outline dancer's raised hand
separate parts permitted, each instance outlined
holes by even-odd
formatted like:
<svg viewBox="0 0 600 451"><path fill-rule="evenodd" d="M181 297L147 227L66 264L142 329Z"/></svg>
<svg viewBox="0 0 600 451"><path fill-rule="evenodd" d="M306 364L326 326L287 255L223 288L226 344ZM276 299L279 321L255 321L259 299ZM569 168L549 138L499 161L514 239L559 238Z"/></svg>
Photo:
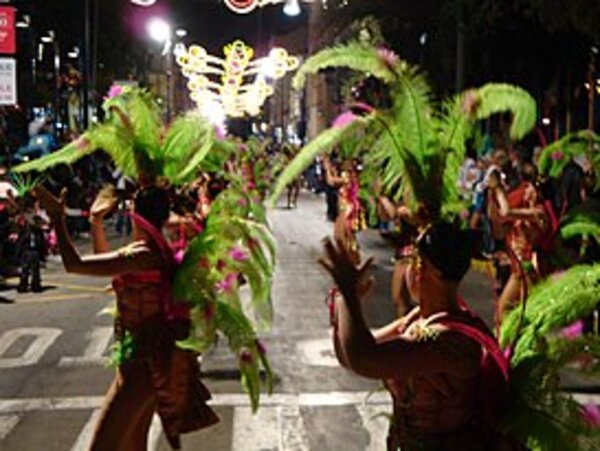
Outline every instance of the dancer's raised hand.
<svg viewBox="0 0 600 451"><path fill-rule="evenodd" d="M114 186L110 185L106 185L101 189L93 203L90 209L90 215L92 219L102 219L116 207L118 200L115 194L115 190Z"/></svg>
<svg viewBox="0 0 600 451"><path fill-rule="evenodd" d="M64 216L65 208L65 202L67 190L65 187L57 198L44 187L39 185L33 190L42 207L53 221L58 218L62 218Z"/></svg>
<svg viewBox="0 0 600 451"><path fill-rule="evenodd" d="M325 257L320 258L319 262L330 274L338 286L342 294L347 301L355 299L360 299L367 295L372 286L374 281L368 272L373 260L372 256L363 263L357 265L353 262L353 258L350 250L345 247L344 243L338 240L334 243L329 237L324 239L324 243Z"/></svg>

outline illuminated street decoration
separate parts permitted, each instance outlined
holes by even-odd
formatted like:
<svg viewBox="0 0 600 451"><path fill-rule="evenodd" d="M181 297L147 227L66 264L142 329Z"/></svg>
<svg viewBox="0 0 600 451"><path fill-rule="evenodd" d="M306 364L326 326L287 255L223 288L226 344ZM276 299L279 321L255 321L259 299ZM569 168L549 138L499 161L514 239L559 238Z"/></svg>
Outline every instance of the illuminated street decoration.
<svg viewBox="0 0 600 451"><path fill-rule="evenodd" d="M209 54L205 49L197 45L193 45L186 49L183 45L177 49L177 63L181 66L183 75L188 79L187 85L192 99L197 105L200 112L209 117L220 116L240 117L245 115L256 116L267 98L273 94L273 88L267 81L282 78L288 72L296 69L300 63L297 58L289 55L284 48L273 48L267 57L254 60L254 50L242 41L238 40L224 47L225 60Z"/></svg>
<svg viewBox="0 0 600 451"><path fill-rule="evenodd" d="M231 10L240 14L246 14L251 12L258 8L270 5L285 3L290 0L224 0L225 5ZM328 9L330 3L335 3L330 0L301 0L305 3L314 3L320 1L324 9ZM338 0L339 6L343 7L348 5L348 0Z"/></svg>
<svg viewBox="0 0 600 451"><path fill-rule="evenodd" d="M262 7L271 4L281 3L281 0L224 0L224 3L233 11L240 14L245 14L251 12L258 7Z"/></svg>

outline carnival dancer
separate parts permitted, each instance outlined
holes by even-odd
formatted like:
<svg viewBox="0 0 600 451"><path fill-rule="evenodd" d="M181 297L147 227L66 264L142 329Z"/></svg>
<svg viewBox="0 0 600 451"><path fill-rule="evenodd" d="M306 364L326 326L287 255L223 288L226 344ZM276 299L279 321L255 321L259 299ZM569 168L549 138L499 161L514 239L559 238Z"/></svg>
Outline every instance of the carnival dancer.
<svg viewBox="0 0 600 451"><path fill-rule="evenodd" d="M64 195L57 199L42 187L36 189L37 196L50 217L57 233L60 252L67 271L82 274L114 277L113 285L117 294L118 315L115 324L116 337L123 345L124 361L120 362L115 379L109 390L97 429L91 446L92 450L145 450L148 430L155 410L160 415L168 441L175 450L180 447L179 434L210 426L219 419L205 402L211 397L199 378L199 368L195 353L177 348L175 342L186 338L189 331L189 319L183 310L174 315L169 300L169 279L175 266L159 232L169 216L169 197L166 191L157 187L146 187L136 194L134 209L134 243L117 251L81 257L69 237L64 220ZM127 342L134 343L134 349L124 349Z"/></svg>
<svg viewBox="0 0 600 451"><path fill-rule="evenodd" d="M492 340L493 336L482 321L459 305L458 288L460 281L469 268L473 241L469 232L461 232L448 223L441 222L433 225L419 237L408 273L408 284L412 299L418 300L419 306L408 315L373 333L368 329L363 314L361 304L372 282L369 276L370 261L358 266L343 242L325 241L326 258L320 261L333 277L342 294L336 305L336 325L334 331L336 354L341 364L364 377L384 380L394 399L394 417L388 440L388 450L490 450L487 426L480 415L477 390L472 389L480 384L482 375L480 365L483 350L480 344L445 325L447 321L457 322L477 330Z"/></svg>
<svg viewBox="0 0 600 451"><path fill-rule="evenodd" d="M365 228L364 212L363 212L359 197L359 184L357 164L354 160L348 160L343 163L341 173L339 177L328 177L332 185L339 183L338 194L338 201L339 211L334 226L334 235L338 241L344 242L354 257L355 261L360 261L360 253L359 244L356 237L357 233Z"/></svg>
<svg viewBox="0 0 600 451"><path fill-rule="evenodd" d="M297 208L299 194L302 181L302 177L297 177L292 183L288 185L287 190L287 209L293 209ZM287 143L282 146L281 151L284 157L286 164L293 160L294 157L298 150L298 148L291 144Z"/></svg>
<svg viewBox="0 0 600 451"><path fill-rule="evenodd" d="M491 213L491 221L504 228L507 251L511 262L509 279L503 289L498 301L498 315L501 320L509 309L514 308L521 296L523 284L531 285L540 280L539 261L539 251L538 247L545 235L552 233L550 229L550 220L544 207L535 184L536 176L536 168L527 162L523 167L522 175L523 180L517 188L506 194L501 186L499 174L494 171L490 176L488 188L490 192L489 203Z"/></svg>
<svg viewBox="0 0 600 451"><path fill-rule="evenodd" d="M148 430L154 411L161 419L167 440L173 448L180 448L180 434L212 425L219 420L206 403L211 395L199 379L198 353L206 351L223 333L238 360L244 389L249 393L253 410L258 408L261 388L260 369L265 368L267 388L272 391L273 379L264 347L260 342L254 326L239 303L238 280L242 276L250 280L253 312L262 327L268 327L272 317L270 289L275 250L269 230L251 217L255 211L240 207L240 194L234 190L225 190L219 197L202 233L196 236L178 260L161 232L171 212L169 185L179 186L191 183L199 170L207 170L202 166L208 150L215 150L211 156L223 161L233 150L233 146L219 139L211 123L192 113L182 116L166 127L161 123L158 106L148 93L138 89L127 88L117 92L104 103L105 121L86 132L82 137L51 156L27 163L14 169L18 171L41 171L61 162L72 162L101 148L107 150L119 168L127 175L137 179L139 188L134 197L132 216L136 242L115 252L109 252L102 228L102 218L114 205L109 188L94 204L94 248L100 254L80 257L65 228L64 209L65 191L57 198L43 188L35 188L38 198L47 211L57 232L61 255L67 271L85 274L112 276L117 299L113 361L118 365L117 375L109 391L92 444L92 450L145 450Z"/></svg>

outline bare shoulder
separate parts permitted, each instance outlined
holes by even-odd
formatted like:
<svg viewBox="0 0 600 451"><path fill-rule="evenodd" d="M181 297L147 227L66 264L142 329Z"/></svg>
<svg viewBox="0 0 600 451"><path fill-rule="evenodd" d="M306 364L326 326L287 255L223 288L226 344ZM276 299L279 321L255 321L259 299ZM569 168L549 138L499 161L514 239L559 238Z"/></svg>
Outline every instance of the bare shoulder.
<svg viewBox="0 0 600 451"><path fill-rule="evenodd" d="M145 268L153 268L160 269L165 263L159 252L154 249L145 242L143 241L137 241L129 244L118 249L116 252L119 257L141 264Z"/></svg>

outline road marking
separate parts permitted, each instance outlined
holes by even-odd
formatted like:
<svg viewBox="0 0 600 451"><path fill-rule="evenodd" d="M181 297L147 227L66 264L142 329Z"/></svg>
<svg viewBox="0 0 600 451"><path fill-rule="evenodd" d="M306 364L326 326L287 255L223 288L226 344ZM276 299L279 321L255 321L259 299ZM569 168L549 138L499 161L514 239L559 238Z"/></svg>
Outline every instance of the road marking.
<svg viewBox="0 0 600 451"><path fill-rule="evenodd" d="M160 439L162 432L162 426L160 418L157 414L154 414L152 420L149 432L148 434L147 451L156 451L159 449Z"/></svg>
<svg viewBox="0 0 600 451"><path fill-rule="evenodd" d="M386 393L377 393L367 397L369 392L327 392L323 393L285 394L275 394L270 396L262 395L261 400L261 406L268 407L284 406L289 405L303 407L338 406L361 405L365 402L369 405L386 405L390 403L390 396ZM0 414L25 413L35 411L82 410L100 408L103 403L103 396L82 396L74 397L36 398L0 399ZM235 407L250 407L250 401L247 395L239 393L214 394L209 404L214 406Z"/></svg>
<svg viewBox="0 0 600 451"><path fill-rule="evenodd" d="M241 450L248 451L276 451L280 449L278 409L274 408L259 409L254 415L250 407L237 407L234 412L233 425L233 433L231 449L233 451Z"/></svg>
<svg viewBox="0 0 600 451"><path fill-rule="evenodd" d="M88 450L91 444L94 433L102 411L101 409L95 409L84 426L71 449L71 451L83 451ZM157 451L159 448L159 442L162 431L162 427L160 422L160 418L155 414L153 417L148 436L147 451ZM2 416L0 416L0 440L3 438L1 434L2 430Z"/></svg>
<svg viewBox="0 0 600 451"><path fill-rule="evenodd" d="M92 438L98 421L101 413L101 409L95 409L89 418L84 427L80 433L70 451L84 451L89 449L91 444Z"/></svg>
<svg viewBox="0 0 600 451"><path fill-rule="evenodd" d="M370 395L366 392L329 392L325 393L279 394L263 398L261 407L256 414L252 415L249 398L245 395L236 393L214 395L211 405L234 407L232 450L263 451L270 450L293 451L305 451L309 449L308 438L300 413L300 407L355 406L370 437L370 443L365 451L377 451L385 448L385 443L389 421L380 413L391 413L390 396L386 393L375 393ZM21 414L36 411L89 410L93 411L70 451L82 451L89 447L104 398L99 396L85 397L4 399L0 399L0 441L4 439L17 425L21 419ZM160 420L155 414L150 428L147 451L155 451L159 450L162 431ZM600 405L600 395L575 393L572 397L580 403Z"/></svg>
<svg viewBox="0 0 600 451"><path fill-rule="evenodd" d="M80 293L64 294L49 295L45 296L41 295L34 297L23 297L19 296L14 300L18 303L38 303L51 302L65 300L76 300L78 301L86 299L90 299L97 296L90 293L84 294Z"/></svg>
<svg viewBox="0 0 600 451"><path fill-rule="evenodd" d="M59 282L45 279L44 284L53 286L57 288L63 288L76 291L92 292L97 293L95 292L102 293L108 293L107 287L90 286L84 285L70 284L66 284Z"/></svg>
<svg viewBox="0 0 600 451"><path fill-rule="evenodd" d="M281 407L279 415L280 417L280 438L279 449L282 451L308 451L309 449L308 437L300 411L299 405L285 405Z"/></svg>
<svg viewBox="0 0 600 451"><path fill-rule="evenodd" d="M301 341L297 344L297 348L303 362L312 366L335 367L340 367L340 366L335 354L331 337L324 339L314 339Z"/></svg>
<svg viewBox="0 0 600 451"><path fill-rule="evenodd" d="M20 416L16 414L8 414L6 415L0 415L0 441L6 438L19 422Z"/></svg>
<svg viewBox="0 0 600 451"><path fill-rule="evenodd" d="M87 396L85 397L46 398L31 398L9 399L0 399L0 414L11 413L22 413L38 411L82 410L93 409L97 409L101 407L103 402L104 396Z"/></svg>
<svg viewBox="0 0 600 451"><path fill-rule="evenodd" d="M106 366L109 358L104 355L109 347L113 334L113 327L98 327L86 334L86 337L89 341L81 357L66 356L61 358L58 363L58 367L78 367L96 365Z"/></svg>
<svg viewBox="0 0 600 451"><path fill-rule="evenodd" d="M367 430L370 438L370 442L365 451L378 451L386 449L386 440L390 423L390 421L385 415L392 413L391 405L382 406L360 405L357 409L362 419L364 428Z"/></svg>
<svg viewBox="0 0 600 451"><path fill-rule="evenodd" d="M366 392L327 392L323 393L277 394L261 397L261 406L268 407L284 406L289 405L303 407L336 407L358 405L377 406L384 405L389 406L391 402L390 395L385 392L370 394ZM96 409L102 406L104 397L100 396L83 396L79 397L0 399L0 415L7 414L15 414L36 411L51 411ZM238 393L230 394L215 394L209 404L214 406L233 407L250 407L250 401L247 395ZM572 398L581 403L600 405L600 394L579 394L575 393Z"/></svg>
<svg viewBox="0 0 600 451"><path fill-rule="evenodd" d="M0 368L13 368L33 365L37 363L46 351L62 333L61 329L51 328L18 328L5 332L0 338ZM2 357L6 352L20 337L32 336L36 338L28 346L21 356L10 358L4 358Z"/></svg>

